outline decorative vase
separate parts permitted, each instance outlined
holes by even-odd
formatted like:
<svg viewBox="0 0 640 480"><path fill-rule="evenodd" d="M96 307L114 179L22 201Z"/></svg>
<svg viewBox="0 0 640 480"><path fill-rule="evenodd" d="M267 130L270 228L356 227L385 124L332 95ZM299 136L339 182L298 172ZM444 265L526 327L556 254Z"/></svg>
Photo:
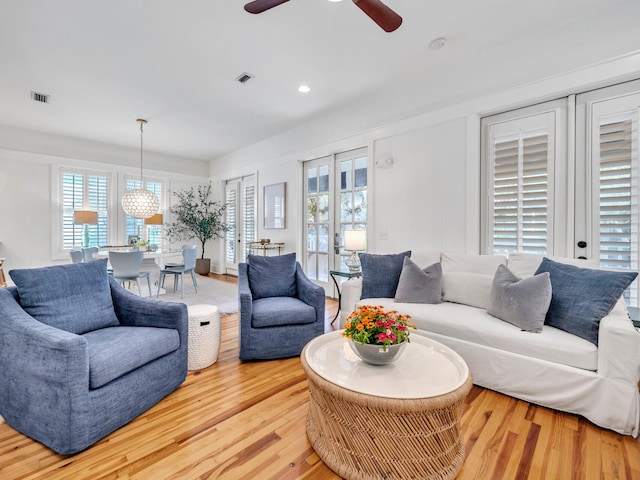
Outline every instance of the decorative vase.
<svg viewBox="0 0 640 480"><path fill-rule="evenodd" d="M356 355L365 362L374 365L387 365L398 359L402 354L408 342L406 341L399 344L394 344L387 346L372 344L363 344L349 339L349 344Z"/></svg>

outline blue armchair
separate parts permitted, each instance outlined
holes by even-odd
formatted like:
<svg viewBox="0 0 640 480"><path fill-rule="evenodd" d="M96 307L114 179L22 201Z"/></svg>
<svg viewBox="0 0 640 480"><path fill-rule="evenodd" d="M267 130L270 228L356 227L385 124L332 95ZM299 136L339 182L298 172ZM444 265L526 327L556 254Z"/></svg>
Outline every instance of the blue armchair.
<svg viewBox="0 0 640 480"><path fill-rule="evenodd" d="M285 255L269 257L249 255L246 263L239 264L238 277L240 315L240 360L264 360L290 357L299 355L307 342L324 332L325 293L323 288L314 284L305 276L293 253Z"/></svg>
<svg viewBox="0 0 640 480"><path fill-rule="evenodd" d="M11 270L10 274L17 287L0 289L0 414L10 426L61 454L71 454L83 450L144 412L182 384L187 374L188 319L186 305L152 300L133 295L108 276L105 259L92 262L22 270Z"/></svg>

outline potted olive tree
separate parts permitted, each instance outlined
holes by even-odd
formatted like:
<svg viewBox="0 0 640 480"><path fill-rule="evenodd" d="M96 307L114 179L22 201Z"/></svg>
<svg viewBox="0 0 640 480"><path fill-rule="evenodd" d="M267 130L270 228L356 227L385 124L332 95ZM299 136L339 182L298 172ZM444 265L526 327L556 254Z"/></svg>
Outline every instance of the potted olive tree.
<svg viewBox="0 0 640 480"><path fill-rule="evenodd" d="M210 271L210 258L205 258L205 245L207 241L217 238L221 238L230 228L224 221L227 205L211 200L212 190L212 184L201 185L196 189L192 188L173 193L178 200L169 210L173 217L173 222L168 224L166 234L170 241L187 241L197 237L201 244L201 258L197 259L195 271L202 275L208 275Z"/></svg>

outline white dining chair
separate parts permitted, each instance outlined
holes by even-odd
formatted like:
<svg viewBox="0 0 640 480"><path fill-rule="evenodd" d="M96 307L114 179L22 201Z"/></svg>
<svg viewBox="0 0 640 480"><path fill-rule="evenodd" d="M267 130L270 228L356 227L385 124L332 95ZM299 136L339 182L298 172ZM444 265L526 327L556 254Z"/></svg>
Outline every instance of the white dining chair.
<svg viewBox="0 0 640 480"><path fill-rule="evenodd" d="M99 249L96 247L90 247L86 248L82 248L83 260L85 262L89 262L94 260L93 255L98 253Z"/></svg>
<svg viewBox="0 0 640 480"><path fill-rule="evenodd" d="M197 245L184 245L182 248L183 264L178 264L166 265L165 268L161 269L158 284L157 296L159 297L160 289L163 288L165 276L169 274L174 275L174 293L177 289L178 274L180 276L181 282L181 298L184 298L184 277L185 273L190 273L193 281L195 291L197 294L197 282L194 270L195 268L198 250L197 249Z"/></svg>
<svg viewBox="0 0 640 480"><path fill-rule="evenodd" d="M124 252L114 251L109 251L109 261L113 270L112 277L124 286L124 282L129 281L128 285L130 288L130 282L135 281L138 288L139 295L143 297L140 279L146 278L149 294L151 297L151 286L149 272L141 271L140 267L143 261L144 253L140 251L128 251Z"/></svg>
<svg viewBox="0 0 640 480"><path fill-rule="evenodd" d="M69 251L72 262L73 263L82 263L84 259L84 256L82 250L72 249Z"/></svg>

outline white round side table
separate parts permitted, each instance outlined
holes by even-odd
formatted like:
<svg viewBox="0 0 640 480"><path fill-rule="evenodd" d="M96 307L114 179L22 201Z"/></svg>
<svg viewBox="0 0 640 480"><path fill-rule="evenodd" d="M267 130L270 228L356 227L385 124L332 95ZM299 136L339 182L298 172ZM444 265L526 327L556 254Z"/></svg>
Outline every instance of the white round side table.
<svg viewBox="0 0 640 480"><path fill-rule="evenodd" d="M217 307L213 305L201 304L188 306L188 316L189 320L188 335L188 370L196 370L208 367L217 361L221 340L221 332L220 315Z"/></svg>

